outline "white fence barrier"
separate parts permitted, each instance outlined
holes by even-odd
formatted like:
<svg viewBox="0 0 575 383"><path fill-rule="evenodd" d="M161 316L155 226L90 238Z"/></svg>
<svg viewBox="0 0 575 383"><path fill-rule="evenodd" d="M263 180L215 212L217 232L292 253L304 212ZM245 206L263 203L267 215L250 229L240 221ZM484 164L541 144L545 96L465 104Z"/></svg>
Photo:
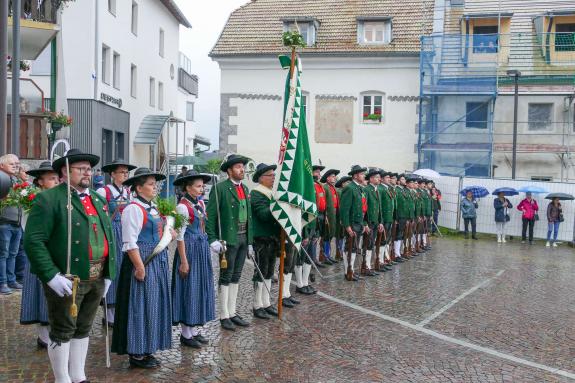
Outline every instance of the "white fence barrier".
<svg viewBox="0 0 575 383"><path fill-rule="evenodd" d="M511 187L517 189L527 185L539 186L551 192L560 192L575 195L575 184L571 183L536 182L501 179L490 179L466 177L453 177L445 176L435 181L437 186L441 190L442 196L441 204L442 209L439 215L438 225L456 230L463 230L463 221L461 217L459 206L462 197L459 193L463 188L473 185L483 186L488 189L490 193L494 190L501 187ZM490 195L478 200L479 207L477 211L477 232L495 234L496 228L494 217L495 213L493 201L497 196ZM562 241L573 241L575 237L575 201L561 201L565 221L560 224L558 239ZM516 207L525 196L524 192L516 196L508 197L514 208L508 210L511 220L506 225L506 234L520 237L522 225L521 214ZM540 220L535 223L534 230L534 238L546 238L548 225L546 215L549 200L545 199L546 194L533 194L534 199L538 202Z"/></svg>

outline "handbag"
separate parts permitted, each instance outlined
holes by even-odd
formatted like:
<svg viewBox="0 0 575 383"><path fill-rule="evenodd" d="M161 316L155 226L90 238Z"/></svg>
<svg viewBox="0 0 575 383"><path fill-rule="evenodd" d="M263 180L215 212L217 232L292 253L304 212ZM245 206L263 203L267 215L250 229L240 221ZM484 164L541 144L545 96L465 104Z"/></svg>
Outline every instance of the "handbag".
<svg viewBox="0 0 575 383"><path fill-rule="evenodd" d="M539 220L539 216L538 213L535 213L534 218L535 221L538 221Z"/></svg>
<svg viewBox="0 0 575 383"><path fill-rule="evenodd" d="M509 214L505 214L505 221L508 222L510 221L510 215Z"/></svg>
<svg viewBox="0 0 575 383"><path fill-rule="evenodd" d="M564 222L564 218L563 213L559 213L559 222Z"/></svg>

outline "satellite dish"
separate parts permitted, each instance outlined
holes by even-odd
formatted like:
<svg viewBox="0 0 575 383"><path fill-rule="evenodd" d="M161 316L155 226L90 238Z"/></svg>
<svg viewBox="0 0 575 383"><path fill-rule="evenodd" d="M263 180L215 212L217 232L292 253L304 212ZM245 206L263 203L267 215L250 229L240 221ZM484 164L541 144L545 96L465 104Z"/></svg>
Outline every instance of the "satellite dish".
<svg viewBox="0 0 575 383"><path fill-rule="evenodd" d="M0 199L1 199L5 198L8 194L12 185L11 182L10 177L5 173L1 171L0 172Z"/></svg>

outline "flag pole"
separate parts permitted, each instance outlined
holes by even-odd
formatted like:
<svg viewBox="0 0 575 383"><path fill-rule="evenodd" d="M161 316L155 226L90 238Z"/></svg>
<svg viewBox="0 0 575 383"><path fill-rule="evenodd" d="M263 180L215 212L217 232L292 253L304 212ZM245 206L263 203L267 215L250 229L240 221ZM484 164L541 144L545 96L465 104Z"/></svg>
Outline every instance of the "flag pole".
<svg viewBox="0 0 575 383"><path fill-rule="evenodd" d="M282 300L283 296L284 276L284 264L286 253L286 231L282 228L280 236L280 253L279 278L279 287L277 305L278 303L278 319L281 320L282 318ZM290 84L294 74L296 55L296 47L292 46L290 69Z"/></svg>
<svg viewBox="0 0 575 383"><path fill-rule="evenodd" d="M282 228L280 236L280 254L279 275L278 277L279 281L277 306L278 312L278 319L281 320L282 318L282 311L283 287L285 282L284 279L284 265L286 253L286 231Z"/></svg>

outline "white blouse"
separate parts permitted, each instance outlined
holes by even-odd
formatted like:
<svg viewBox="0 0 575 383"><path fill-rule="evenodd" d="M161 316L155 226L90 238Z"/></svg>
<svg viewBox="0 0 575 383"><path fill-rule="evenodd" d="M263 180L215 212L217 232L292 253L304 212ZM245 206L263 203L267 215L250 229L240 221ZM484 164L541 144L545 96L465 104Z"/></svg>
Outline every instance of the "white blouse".
<svg viewBox="0 0 575 383"><path fill-rule="evenodd" d="M124 187L121 188L122 193L122 197L126 200L130 201L133 199L129 189L130 188ZM108 186L110 191L111 191L112 198L116 199L120 194L118 191L114 186L110 184L111 185L105 185ZM101 188L97 189L97 193L101 195L102 197L106 198L106 193L105 186Z"/></svg>
<svg viewBox="0 0 575 383"><path fill-rule="evenodd" d="M144 220L142 209L132 204L128 204L122 213L121 219L122 235L123 242L122 251L124 252L138 248L137 242ZM150 213L154 216L159 215L159 213L155 207L155 203L151 202L152 209ZM145 208L148 207L137 198L131 201Z"/></svg>

